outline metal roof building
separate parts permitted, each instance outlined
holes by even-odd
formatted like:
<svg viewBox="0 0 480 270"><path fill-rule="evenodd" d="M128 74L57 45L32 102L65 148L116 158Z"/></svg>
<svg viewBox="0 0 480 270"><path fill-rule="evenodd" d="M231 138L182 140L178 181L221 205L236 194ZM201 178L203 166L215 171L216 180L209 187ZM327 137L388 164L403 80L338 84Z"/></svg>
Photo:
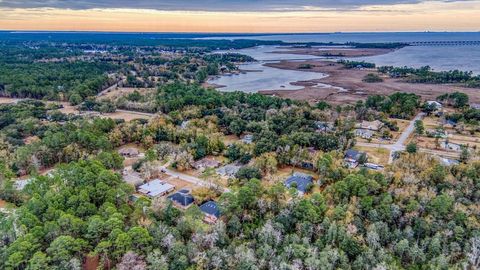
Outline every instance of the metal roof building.
<svg viewBox="0 0 480 270"><path fill-rule="evenodd" d="M162 181L158 179L156 179L152 181L140 186L138 191L141 193L146 195L150 197L162 196L174 190L175 188L176 187L168 183Z"/></svg>

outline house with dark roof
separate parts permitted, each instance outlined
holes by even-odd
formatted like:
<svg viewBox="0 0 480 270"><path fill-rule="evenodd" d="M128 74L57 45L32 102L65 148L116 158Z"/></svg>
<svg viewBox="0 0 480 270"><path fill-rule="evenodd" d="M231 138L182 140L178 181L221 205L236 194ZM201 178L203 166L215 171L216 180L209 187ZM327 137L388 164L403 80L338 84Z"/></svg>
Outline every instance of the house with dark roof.
<svg viewBox="0 0 480 270"><path fill-rule="evenodd" d="M358 166L363 155L366 157L366 153L351 149L350 149L346 151L344 159L345 162L349 168L355 168ZM363 160L366 161L367 161L367 159Z"/></svg>
<svg viewBox="0 0 480 270"><path fill-rule="evenodd" d="M183 189L167 197L179 208L185 209L189 207L193 204L194 200L194 197L191 195L189 190Z"/></svg>
<svg viewBox="0 0 480 270"><path fill-rule="evenodd" d="M285 180L284 185L288 188L295 187L299 192L302 195L307 192L309 188L313 183L313 177L309 175L300 173L294 173L294 174Z"/></svg>
<svg viewBox="0 0 480 270"><path fill-rule="evenodd" d="M209 224L215 224L220 217L220 215L221 215L219 207L215 201L208 201L200 206L200 210L205 214L204 221Z"/></svg>

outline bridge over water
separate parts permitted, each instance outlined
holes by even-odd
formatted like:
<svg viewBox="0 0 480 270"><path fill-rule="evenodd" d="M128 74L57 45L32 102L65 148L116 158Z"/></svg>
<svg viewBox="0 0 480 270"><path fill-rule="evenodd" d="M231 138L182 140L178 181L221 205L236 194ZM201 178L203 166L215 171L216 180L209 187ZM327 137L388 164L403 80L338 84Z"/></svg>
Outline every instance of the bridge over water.
<svg viewBox="0 0 480 270"><path fill-rule="evenodd" d="M410 42L409 45L412 46L468 46L466 45L470 46L474 45L475 46L480 46L480 40L478 41L428 41Z"/></svg>

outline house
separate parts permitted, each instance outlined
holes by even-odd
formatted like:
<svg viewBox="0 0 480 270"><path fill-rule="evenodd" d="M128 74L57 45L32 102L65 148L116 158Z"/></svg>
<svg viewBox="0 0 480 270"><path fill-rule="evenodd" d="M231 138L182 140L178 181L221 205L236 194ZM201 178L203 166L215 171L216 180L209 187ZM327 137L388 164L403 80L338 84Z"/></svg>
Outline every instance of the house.
<svg viewBox="0 0 480 270"><path fill-rule="evenodd" d="M245 135L241 140L242 142L246 144L250 144L253 143L253 135L249 134L247 135Z"/></svg>
<svg viewBox="0 0 480 270"><path fill-rule="evenodd" d="M366 156L367 157L366 153L357 151L352 149L346 151L344 159L345 162L349 168L356 168L360 162L363 155L364 156L365 156L365 159L367 159Z"/></svg>
<svg viewBox="0 0 480 270"><path fill-rule="evenodd" d="M226 165L217 169L216 172L218 174L221 176L226 177L232 178L235 177L236 173L243 167L240 165L233 164L229 164L227 165Z"/></svg>
<svg viewBox="0 0 480 270"><path fill-rule="evenodd" d="M373 136L373 132L369 130L365 129L356 129L355 132L355 136L365 139L371 139Z"/></svg>
<svg viewBox="0 0 480 270"><path fill-rule="evenodd" d="M361 129L365 129L373 131L379 131L384 125L381 121L377 120L373 121L361 121L363 122L358 124L357 123L356 128Z"/></svg>
<svg viewBox="0 0 480 270"><path fill-rule="evenodd" d="M178 207L184 209L186 209L192 205L194 201L194 197L191 195L189 190L183 189L167 197Z"/></svg>
<svg viewBox="0 0 480 270"><path fill-rule="evenodd" d="M437 101L428 101L424 102L431 108L434 108L434 110L441 110L442 108L442 104Z"/></svg>
<svg viewBox="0 0 480 270"><path fill-rule="evenodd" d="M328 122L316 121L315 123L316 131L319 132L330 132L334 131L334 123L330 122Z"/></svg>
<svg viewBox="0 0 480 270"><path fill-rule="evenodd" d="M440 144L443 149L448 150L459 152L462 150L462 145L455 143L445 141Z"/></svg>
<svg viewBox="0 0 480 270"><path fill-rule="evenodd" d="M454 128L456 127L457 123L456 121L450 119L446 119L443 124L444 124L445 127L449 127Z"/></svg>
<svg viewBox="0 0 480 270"><path fill-rule="evenodd" d="M472 109L480 110L480 103L471 103L470 106Z"/></svg>
<svg viewBox="0 0 480 270"><path fill-rule="evenodd" d="M172 185L168 183L162 181L158 179L156 179L152 181L142 185L139 187L138 192L139 192L152 198L154 197L161 196L165 195L171 192L176 188Z"/></svg>
<svg viewBox="0 0 480 270"><path fill-rule="evenodd" d="M220 216L221 215L220 210L216 202L212 201L208 201L200 206L200 210L205 214L204 221L209 224L213 224L216 223Z"/></svg>
<svg viewBox="0 0 480 270"><path fill-rule="evenodd" d="M427 136L435 138L442 138L446 139L447 137L447 132L445 130L439 129L428 129L426 132Z"/></svg>
<svg viewBox="0 0 480 270"><path fill-rule="evenodd" d="M127 147L129 148L123 148L119 150L118 149L118 153L124 157L128 158L132 158L140 156L139 155L139 150L135 148L131 147Z"/></svg>
<svg viewBox="0 0 480 270"><path fill-rule="evenodd" d="M311 184L312 186L313 184L313 177L309 175L300 173L294 173L294 174L285 180L284 185L288 188L294 187L298 190L300 194L303 194L307 192Z"/></svg>
<svg viewBox="0 0 480 270"><path fill-rule="evenodd" d="M214 159L205 157L205 158L199 160L193 163L193 167L198 170L204 170L210 168L216 168L220 166L220 162Z"/></svg>

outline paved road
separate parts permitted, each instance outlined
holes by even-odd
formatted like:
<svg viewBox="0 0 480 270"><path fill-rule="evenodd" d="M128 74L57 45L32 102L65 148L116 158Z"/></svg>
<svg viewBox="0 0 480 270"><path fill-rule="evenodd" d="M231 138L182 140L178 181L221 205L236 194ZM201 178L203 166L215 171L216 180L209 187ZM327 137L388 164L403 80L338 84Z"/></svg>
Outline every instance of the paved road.
<svg viewBox="0 0 480 270"><path fill-rule="evenodd" d="M420 113L412 120L411 120L409 125L405 129L394 144L384 144L364 143L360 142L356 144L359 146L388 149L390 152L390 154L388 163L391 164L393 161L393 154L398 151L404 151L406 147L405 148L405 144L412 133L414 132L415 128L415 122L418 120L422 120L425 115L424 113Z"/></svg>

